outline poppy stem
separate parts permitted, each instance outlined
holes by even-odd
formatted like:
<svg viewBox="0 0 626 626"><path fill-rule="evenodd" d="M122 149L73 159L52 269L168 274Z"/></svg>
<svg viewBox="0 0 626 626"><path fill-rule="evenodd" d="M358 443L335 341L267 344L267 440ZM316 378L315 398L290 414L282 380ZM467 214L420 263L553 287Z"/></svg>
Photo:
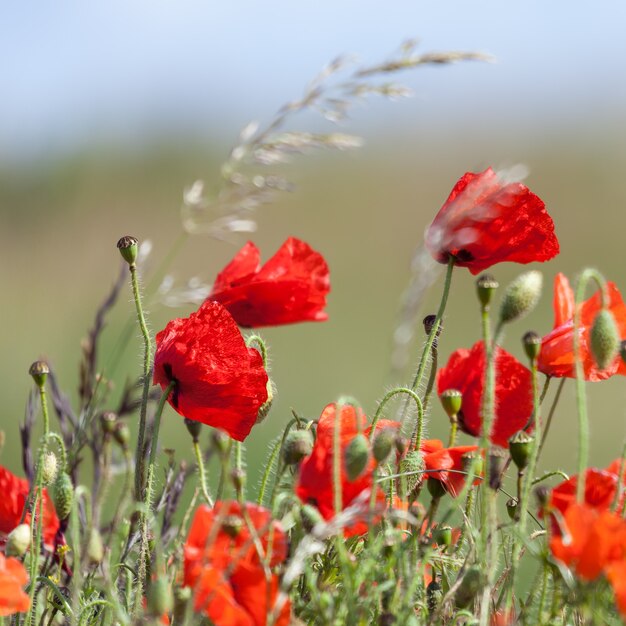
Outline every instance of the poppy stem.
<svg viewBox="0 0 626 626"><path fill-rule="evenodd" d="M539 454L540 454L545 444L555 411L563 389L565 383L567 379L563 377L560 382L558 387L546 421L546 425L544 429L540 445Z"/></svg>
<svg viewBox="0 0 626 626"><path fill-rule="evenodd" d="M408 396L407 400L412 399L415 403L417 411L417 420L412 438L413 447L418 450L421 443L423 429L424 413L422 402L417 394L412 390L405 387L399 387L389 391L380 402L371 423L370 437L370 441L373 440L376 430L376 426L379 420L385 405L395 396L401 394L405 394ZM400 432L404 431L401 425Z"/></svg>
<svg viewBox="0 0 626 626"><path fill-rule="evenodd" d="M213 507L213 502L208 490L206 476L206 472L204 462L198 440L194 439L193 442L193 447L197 465L202 494L209 507Z"/></svg>

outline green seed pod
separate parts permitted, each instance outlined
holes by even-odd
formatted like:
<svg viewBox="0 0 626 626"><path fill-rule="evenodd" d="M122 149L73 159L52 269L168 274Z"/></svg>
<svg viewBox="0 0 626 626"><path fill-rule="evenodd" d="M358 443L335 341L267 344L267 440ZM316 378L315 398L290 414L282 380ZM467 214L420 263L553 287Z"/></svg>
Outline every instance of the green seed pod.
<svg viewBox="0 0 626 626"><path fill-rule="evenodd" d="M596 363L601 370L606 369L613 361L617 355L619 348L620 340L615 320L611 312L607 309L603 309L597 315L593 323L590 333L591 350Z"/></svg>
<svg viewBox="0 0 626 626"><path fill-rule="evenodd" d="M47 452L44 456L43 460L42 471L42 480L44 485L50 485L55 479L57 474L58 464L56 455L52 452Z"/></svg>
<svg viewBox="0 0 626 626"><path fill-rule="evenodd" d="M5 549L6 556L13 557L21 557L25 555L29 548L31 543L31 539L30 528L28 524L19 524L8 534Z"/></svg>
<svg viewBox="0 0 626 626"><path fill-rule="evenodd" d="M507 512L509 517L512 521L517 521L518 517L518 501L516 497L511 497L506 503Z"/></svg>
<svg viewBox="0 0 626 626"><path fill-rule="evenodd" d="M541 273L537 271L531 271L520 275L512 282L507 287L501 303L499 316L502 323L508 323L521 318L533 310L538 303L541 293L543 277Z"/></svg>
<svg viewBox="0 0 626 626"><path fill-rule="evenodd" d="M489 306L496 291L499 286L499 284L493 276L489 274L482 274L476 281L477 294L482 307L486 310Z"/></svg>
<svg viewBox="0 0 626 626"><path fill-rule="evenodd" d="M468 608L470 605L478 595L482 588L484 583L483 574L481 568L475 565L470 567L466 570L462 581L455 594L455 602L458 608Z"/></svg>
<svg viewBox="0 0 626 626"><path fill-rule="evenodd" d="M29 369L29 373L39 388L43 388L46 382L47 376L50 372L49 366L43 361L36 361L31 365Z"/></svg>
<svg viewBox="0 0 626 626"><path fill-rule="evenodd" d="M185 426L192 437L194 443L198 442L199 438L202 428L202 423L195 420L191 420L185 417L184 422Z"/></svg>
<svg viewBox="0 0 626 626"><path fill-rule="evenodd" d="M125 236L118 239L117 246L123 259L132 267L135 265L138 252L138 239L133 236Z"/></svg>
<svg viewBox="0 0 626 626"><path fill-rule="evenodd" d="M393 447L395 447L396 435L395 429L389 428L384 428L376 434L373 441L372 450L374 458L378 464L384 463L388 458Z"/></svg>
<svg viewBox="0 0 626 626"><path fill-rule="evenodd" d="M368 464L370 452L368 439L361 432L352 439L346 448L344 454L344 463L347 476L350 481L356 480L365 470Z"/></svg>
<svg viewBox="0 0 626 626"><path fill-rule="evenodd" d="M313 436L310 430L291 430L287 436L284 443L282 452L283 460L287 465L295 465L301 462L303 459L311 454L313 447Z"/></svg>
<svg viewBox="0 0 626 626"><path fill-rule="evenodd" d="M414 450L407 453L405 457L400 461L399 474L407 473L409 474L403 478L406 482L407 495L412 493L422 481L425 466L424 462L423 455L420 451ZM402 484L399 478L399 484Z"/></svg>
<svg viewBox="0 0 626 626"><path fill-rule="evenodd" d="M484 467L484 461L482 457L478 451L469 451L462 455L461 460L461 466L463 471L467 473L471 471L472 466L474 463L474 476L478 477L482 475Z"/></svg>
<svg viewBox="0 0 626 626"><path fill-rule="evenodd" d="M446 494L446 490L445 486L443 482L429 475L427 482L427 488L433 499L438 499L442 497Z"/></svg>
<svg viewBox="0 0 626 626"><path fill-rule="evenodd" d="M462 392L456 389L447 389L440 394L439 398L444 410L450 419L455 418L461 409L463 396L462 397Z"/></svg>
<svg viewBox="0 0 626 626"><path fill-rule="evenodd" d="M509 440L509 451L514 462L519 470L524 470L528 464L534 441L534 437L524 431L517 431Z"/></svg>
<svg viewBox="0 0 626 626"><path fill-rule="evenodd" d="M255 423L256 424L262 423L269 413L274 399L275 393L275 388L273 382L269 378L266 386L267 392L267 400L259 409Z"/></svg>
<svg viewBox="0 0 626 626"><path fill-rule="evenodd" d="M156 580L152 581L148 590L147 597L147 606L149 614L155 617L160 617L168 614L173 610L174 600L170 584L166 577L160 575Z"/></svg>
<svg viewBox="0 0 626 626"><path fill-rule="evenodd" d="M61 521L69 517L73 504L74 492L72 482L69 476L65 471L61 471L57 476L52 488L52 497L58 517Z"/></svg>
<svg viewBox="0 0 626 626"><path fill-rule="evenodd" d="M97 528L91 528L86 552L90 563L96 565L102 562L104 554L104 550L101 535Z"/></svg>
<svg viewBox="0 0 626 626"><path fill-rule="evenodd" d="M452 543L452 529L449 525L445 525L437 528L434 534L434 539L438 546L442 546L449 547Z"/></svg>
<svg viewBox="0 0 626 626"><path fill-rule="evenodd" d="M523 346L527 356L531 362L536 361L540 354L542 339L536 332L530 331L525 333L522 339Z"/></svg>

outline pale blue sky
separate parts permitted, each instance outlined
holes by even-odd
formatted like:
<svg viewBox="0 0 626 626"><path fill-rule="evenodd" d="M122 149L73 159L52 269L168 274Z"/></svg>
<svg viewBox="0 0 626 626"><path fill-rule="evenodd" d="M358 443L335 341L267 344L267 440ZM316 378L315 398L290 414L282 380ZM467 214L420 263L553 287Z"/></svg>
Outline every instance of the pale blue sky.
<svg viewBox="0 0 626 626"><path fill-rule="evenodd" d="M394 115L409 116L421 108L428 108L433 121L457 123L461 118L478 124L494 119L509 123L572 122L611 115L626 105L626 4L620 0L589 3L550 0L499 1L319 0L313 3L294 0L169 0L28 0L5 5L0 12L0 73L3 93L0 99L0 159L45 155L98 140L137 142L152 134L181 130L191 135L231 137L249 118L267 118L281 103L300 94L303 85L328 61L340 53L355 52L368 63L384 59L407 37L420 37L423 51L452 49L488 51L499 59L496 65L467 65L445 70L434 68L403 76L417 94L411 104L394 105ZM370 123L390 109L374 106Z"/></svg>

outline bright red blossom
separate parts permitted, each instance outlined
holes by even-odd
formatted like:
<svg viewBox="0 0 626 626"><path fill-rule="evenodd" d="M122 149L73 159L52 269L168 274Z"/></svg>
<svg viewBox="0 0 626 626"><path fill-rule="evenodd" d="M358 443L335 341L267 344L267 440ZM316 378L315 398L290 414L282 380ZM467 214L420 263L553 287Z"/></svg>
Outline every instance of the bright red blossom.
<svg viewBox="0 0 626 626"><path fill-rule="evenodd" d="M430 478L440 481L452 496L457 496L463 489L465 485L465 477L463 463L463 456L468 453L477 451L479 446L460 446L448 448L443 448L443 443L441 448L424 455L424 461L426 470L425 475ZM478 484L481 478L476 478L473 484Z"/></svg>
<svg viewBox="0 0 626 626"><path fill-rule="evenodd" d="M508 261L525 264L536 261L547 261L559 253L559 244L554 232L554 225L542 200L521 183L503 181L491 167L480 173L467 173L457 182L450 195L427 230L425 238L426 247L438 262L446 264L452 256L457 266L468 268L473 275L497 263Z"/></svg>
<svg viewBox="0 0 626 626"><path fill-rule="evenodd" d="M29 596L24 592L23 588L28 582L28 575L22 563L17 558L7 558L0 552L0 616L7 616L15 613L28 611L30 607L30 603Z"/></svg>
<svg viewBox="0 0 626 626"><path fill-rule="evenodd" d="M574 322L575 302L574 293L566 276L559 272L555 278L553 303L555 319L553 330L543 338L538 361L538 369L545 374L554 377L576 378L574 348ZM626 375L626 365L618 355L605 371L598 368L590 348L590 332L595 318L602 308L601 292L599 291L581 305L580 313L579 342L585 380L594 381L602 380L617 374ZM626 307L619 291L613 282L608 282L607 287L609 298L609 308L617 325L620 337L626 338Z"/></svg>
<svg viewBox="0 0 626 626"><path fill-rule="evenodd" d="M273 567L285 561L287 554L287 539L281 525L272 519L269 511L253 504L233 502L217 502L212 510L204 504L197 509L184 550L184 585L193 588L195 610L206 614L216 626L265 626L268 615L272 609L278 593L278 577L272 573L267 578L263 563L269 554L269 567ZM286 626L290 619L290 606L288 602L281 611L275 625ZM263 552L259 555L255 546L251 526L258 538Z"/></svg>
<svg viewBox="0 0 626 626"><path fill-rule="evenodd" d="M198 310L187 318L173 319L156 337L157 346L154 364L154 384L160 384L164 391L173 380L176 386L167 400L177 412L187 418L224 430L234 439L242 441L246 438L255 422L260 408L267 400L267 387L268 377L263 365L262 357L256 349L248 348L234 320L224 307L214 301L205 301Z"/></svg>
<svg viewBox="0 0 626 626"><path fill-rule="evenodd" d="M508 441L511 436L526 426L532 414L532 383L530 371L510 354L500 347L496 347L495 361L496 377L495 404L495 420L490 438L493 444L503 447L508 447ZM463 394L462 407L458 417L460 428L469 435L480 436L482 425L482 403L486 365L486 358L483 341L479 341L470 349L459 349L451 355L446 365L437 372L437 387L439 395L449 389L457 389Z"/></svg>
<svg viewBox="0 0 626 626"><path fill-rule="evenodd" d="M0 466L0 514L0 538L7 535L22 522L22 516L29 492L29 484L27 480L16 476L4 467ZM60 525L55 509L46 489L43 490L43 542L52 549L55 543L55 537ZM24 523L30 523L30 515L26 515Z"/></svg>
<svg viewBox="0 0 626 626"><path fill-rule="evenodd" d="M218 275L208 299L217 301L227 308L238 324L245 327L271 326L306 321L322 321L328 318L324 311L326 297L330 290L329 269L323 257L302 240L291 237L286 240L273 257L261 267L259 250L252 242L248 242Z"/></svg>

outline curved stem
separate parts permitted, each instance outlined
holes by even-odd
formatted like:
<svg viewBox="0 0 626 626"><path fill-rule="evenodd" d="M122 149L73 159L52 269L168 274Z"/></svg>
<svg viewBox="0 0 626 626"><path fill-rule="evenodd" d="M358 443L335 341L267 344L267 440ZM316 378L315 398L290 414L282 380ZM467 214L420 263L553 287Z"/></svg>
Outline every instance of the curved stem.
<svg viewBox="0 0 626 626"><path fill-rule="evenodd" d="M200 483L203 496L209 507L213 507L213 502L208 489L204 462L198 440L193 440L193 447L198 469Z"/></svg>
<svg viewBox="0 0 626 626"><path fill-rule="evenodd" d="M377 423L378 423L384 407L394 396L401 394L406 394L409 398L413 400L416 406L418 416L416 426L414 433L414 437L420 444L423 428L424 414L422 402L417 394L414 390L403 387L398 387L388 392L379 403L371 424L370 440L373 440ZM402 425L400 430L403 430Z"/></svg>

